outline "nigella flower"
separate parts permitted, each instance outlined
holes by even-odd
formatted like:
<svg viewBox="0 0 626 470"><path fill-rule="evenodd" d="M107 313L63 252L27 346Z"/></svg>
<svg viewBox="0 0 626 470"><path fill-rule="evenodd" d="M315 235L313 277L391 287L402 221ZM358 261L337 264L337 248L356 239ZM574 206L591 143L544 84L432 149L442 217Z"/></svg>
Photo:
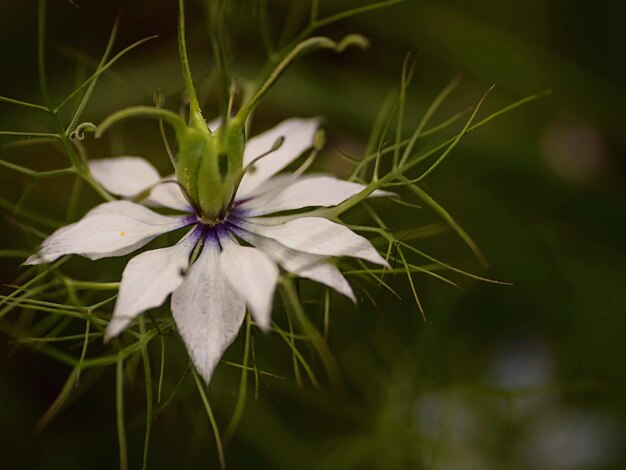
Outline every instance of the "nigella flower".
<svg viewBox="0 0 626 470"><path fill-rule="evenodd" d="M140 314L163 303L170 294L173 318L196 368L207 382L223 353L236 336L248 307L256 324L266 332L270 327L273 296L281 268L295 275L325 284L353 300L354 295L349 284L329 258L346 256L358 258L382 265L387 263L367 240L344 226L321 217L307 216L306 208L335 206L360 192L365 186L324 175L277 174L313 146L318 126L316 119L290 119L247 142L243 151L243 169L231 195L218 204L210 191L188 175L187 169L177 167L177 181L163 181L150 163L138 157L119 157L92 161L90 167L93 177L108 191L125 199L104 203L89 212L79 221L56 231L44 241L39 251L27 260L27 264L49 263L64 255L77 254L93 260L131 253L162 234L182 228L189 229L174 246L144 252L131 259L124 270L112 319L105 331L106 340L117 336ZM185 215L163 215L133 201L146 194L145 204L175 210ZM190 266L196 247L200 247L199 254ZM287 216L266 216L294 210ZM374 196L387 194L375 191Z"/></svg>

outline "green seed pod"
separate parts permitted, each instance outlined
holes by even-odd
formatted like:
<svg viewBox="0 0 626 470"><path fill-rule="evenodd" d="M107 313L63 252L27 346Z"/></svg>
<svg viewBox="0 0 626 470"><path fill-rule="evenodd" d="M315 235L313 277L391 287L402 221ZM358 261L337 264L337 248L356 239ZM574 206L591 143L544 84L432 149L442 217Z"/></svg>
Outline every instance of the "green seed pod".
<svg viewBox="0 0 626 470"><path fill-rule="evenodd" d="M211 134L202 118L193 120L184 132L177 133L178 147L176 162L176 172L178 180L204 219L208 222L215 222L223 215L232 198L242 170L245 141L243 125L235 119L229 121L215 132Z"/></svg>

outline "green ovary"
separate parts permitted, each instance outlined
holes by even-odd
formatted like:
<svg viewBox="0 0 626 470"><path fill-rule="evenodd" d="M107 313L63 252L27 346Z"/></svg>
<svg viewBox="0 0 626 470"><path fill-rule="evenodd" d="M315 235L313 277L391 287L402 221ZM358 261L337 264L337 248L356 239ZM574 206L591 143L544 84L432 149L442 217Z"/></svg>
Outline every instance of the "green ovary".
<svg viewBox="0 0 626 470"><path fill-rule="evenodd" d="M232 120L213 133L209 131L202 118L192 119L184 135L178 135L178 150L176 166L177 179L204 220L209 223L218 221L223 217L232 199L242 172L243 155L245 144L244 126L236 120Z"/></svg>

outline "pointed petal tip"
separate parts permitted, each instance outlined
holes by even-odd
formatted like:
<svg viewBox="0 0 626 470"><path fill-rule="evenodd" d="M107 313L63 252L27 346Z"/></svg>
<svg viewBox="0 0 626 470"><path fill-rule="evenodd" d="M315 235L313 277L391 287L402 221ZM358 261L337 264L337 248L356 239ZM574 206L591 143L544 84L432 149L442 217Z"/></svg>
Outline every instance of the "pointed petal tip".
<svg viewBox="0 0 626 470"><path fill-rule="evenodd" d="M332 286L335 291L352 301L352 303L356 305L357 301L356 297L352 288L346 280L340 275L344 282L336 285Z"/></svg>
<svg viewBox="0 0 626 470"><path fill-rule="evenodd" d="M264 334L268 334L271 329L271 319L273 303L273 289L270 295L269 305L260 308L255 308L249 307L255 324Z"/></svg>
<svg viewBox="0 0 626 470"><path fill-rule="evenodd" d="M209 385L216 368L219 364L221 360L221 356L217 358L201 358L194 354L189 350L189 358L192 366L207 386Z"/></svg>
<svg viewBox="0 0 626 470"><path fill-rule="evenodd" d="M115 320L112 319L107 326L103 338L103 342L106 346L113 339L117 337L121 332L124 328L120 329L116 324Z"/></svg>
<svg viewBox="0 0 626 470"><path fill-rule="evenodd" d="M362 258L374 264L376 264L382 266L386 269L391 269L391 266L387 260L373 247L372 246L372 251L367 258Z"/></svg>
<svg viewBox="0 0 626 470"><path fill-rule="evenodd" d="M264 317L268 318L268 322L260 322L255 320L255 325L261 330L263 334L268 335L271 331L271 325L269 321L270 316L271 312L270 313L262 315L257 315L257 318Z"/></svg>
<svg viewBox="0 0 626 470"><path fill-rule="evenodd" d="M200 376L207 387L210 383L215 367L205 370L204 368L200 367L196 364L192 365L195 367L196 371Z"/></svg>
<svg viewBox="0 0 626 470"><path fill-rule="evenodd" d="M171 307L176 326L197 371L208 385L215 368L224 352L236 337L245 316L245 302L228 284L220 267L218 246L214 243L205 244L199 257L191 267L183 283L173 292Z"/></svg>
<svg viewBox="0 0 626 470"><path fill-rule="evenodd" d="M391 266L386 258L382 256L376 248L370 243L371 251L368 257L364 259L374 264L382 266L386 269L391 269Z"/></svg>
<svg viewBox="0 0 626 470"><path fill-rule="evenodd" d="M29 266L38 264L42 264L41 258L39 257L38 253L35 253L27 258L21 265L22 266Z"/></svg>
<svg viewBox="0 0 626 470"><path fill-rule="evenodd" d="M383 267L387 269L391 269L391 266L387 260L381 257L381 262L379 264L383 266Z"/></svg>
<svg viewBox="0 0 626 470"><path fill-rule="evenodd" d="M255 323L262 329L268 329L271 322L271 317L275 287L279 276L279 270L277 265L268 255L254 247L244 247L229 239L221 240L223 249L219 259L221 268L231 288L245 299Z"/></svg>
<svg viewBox="0 0 626 470"><path fill-rule="evenodd" d="M65 255L75 254L94 260L106 257L122 256L138 249L160 235L183 227L190 222L185 217L161 215L143 206L127 201L114 201L99 205L86 214L80 221L58 229L43 242L39 251L34 257L29 258L28 262L34 262L36 258L40 258L36 264L51 262Z"/></svg>

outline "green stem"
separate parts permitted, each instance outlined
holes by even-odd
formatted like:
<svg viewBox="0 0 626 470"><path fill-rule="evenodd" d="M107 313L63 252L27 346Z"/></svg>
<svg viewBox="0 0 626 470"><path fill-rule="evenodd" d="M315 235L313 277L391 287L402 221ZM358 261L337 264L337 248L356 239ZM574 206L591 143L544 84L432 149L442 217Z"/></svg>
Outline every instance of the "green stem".
<svg viewBox="0 0 626 470"><path fill-rule="evenodd" d="M97 70L78 87L67 96L52 112L57 113L68 103L72 101L82 90L90 85L92 81L96 80L107 70L122 57L132 50L148 41L156 38L159 36L154 35L142 39L128 46L119 52L113 57L103 66Z"/></svg>
<svg viewBox="0 0 626 470"><path fill-rule="evenodd" d="M65 405L67 402L72 392L76 387L76 382L78 375L78 369L74 368L69 375L59 394L36 424L35 429L39 431L43 430Z"/></svg>
<svg viewBox="0 0 626 470"><path fill-rule="evenodd" d="M314 23L317 21L319 13L319 0L311 0L311 12L310 16L311 18L310 23Z"/></svg>
<svg viewBox="0 0 626 470"><path fill-rule="evenodd" d="M41 96L48 110L52 110L53 108L47 86L45 64L45 44L46 22L46 0L39 0L38 7L38 46L37 50L38 66L38 77Z"/></svg>
<svg viewBox="0 0 626 470"><path fill-rule="evenodd" d="M222 118L222 122L227 122L230 116L230 110L233 96L230 89L230 75L225 55L223 34L224 14L224 7L226 3L224 0L205 2L206 8L206 14L212 50L219 81L219 98L220 114Z"/></svg>
<svg viewBox="0 0 626 470"><path fill-rule="evenodd" d="M97 128L95 135L96 138L101 137L104 132L111 126L118 121L129 118L142 117L165 121L173 127L178 135L179 134L185 132L187 128L185 123L179 116L172 112L167 110L154 107L140 106L135 106L124 109L114 113L106 118Z"/></svg>
<svg viewBox="0 0 626 470"><path fill-rule="evenodd" d="M399 100L398 115L396 126L396 134L395 143L397 144L402 141L402 132L404 125L404 109L407 89L412 79L414 71L414 64L409 67L410 54L406 54L404 62L401 77ZM394 150L393 161L393 167L397 166L399 162L399 155L400 147L396 145L396 149Z"/></svg>
<svg viewBox="0 0 626 470"><path fill-rule="evenodd" d="M302 377L300 371L298 352L296 348L292 321L290 316L287 315L288 324L289 328L289 335L284 335L284 340L288 343L292 353L292 361L294 372L294 376L296 384L299 388L303 387ZM320 388L316 381L312 381L312 382L316 388Z"/></svg>
<svg viewBox="0 0 626 470"><path fill-rule="evenodd" d="M222 442L217 424L203 384L194 367L190 367L204 406L214 433L221 470L226 470L226 464Z"/></svg>
<svg viewBox="0 0 626 470"><path fill-rule="evenodd" d="M333 15L317 21L314 24L316 28L320 28L341 20L368 12L384 8L403 2L404 0L388 0L375 3L343 12Z"/></svg>
<svg viewBox="0 0 626 470"><path fill-rule="evenodd" d="M79 176L86 182L105 200L109 202L116 199L104 189L93 177L87 166L85 166L82 170L78 170Z"/></svg>
<svg viewBox="0 0 626 470"><path fill-rule="evenodd" d="M0 102L17 105L38 110L46 112L49 112L49 109L47 107L35 104L22 101L9 98L8 97L0 96Z"/></svg>
<svg viewBox="0 0 626 470"><path fill-rule="evenodd" d="M70 123L66 129L66 133L71 132L77 124L84 109L94 89L100 75L96 75L89 85ZM116 19L111 32L107 45L100 61L97 67L97 71L104 67L112 49L117 33L119 19Z"/></svg>
<svg viewBox="0 0 626 470"><path fill-rule="evenodd" d="M143 346L141 352L144 369L144 375L146 387L146 425L144 445L142 470L147 470L149 446L151 434L151 430L153 415L153 401L152 380L150 362L147 346L147 341ZM145 322L142 316L139 323L141 336L145 335Z"/></svg>
<svg viewBox="0 0 626 470"><path fill-rule="evenodd" d="M0 131L0 136L4 135L9 136L25 137L30 138L39 138L60 140L61 136L59 134L49 133L32 132L12 131Z"/></svg>
<svg viewBox="0 0 626 470"><path fill-rule="evenodd" d="M70 258L66 256L57 261L53 264L45 268L46 269L32 279L19 287L9 294L8 296L0 297L0 306L7 302L11 300L34 284L51 272L55 270Z"/></svg>
<svg viewBox="0 0 626 470"><path fill-rule="evenodd" d="M245 345L244 344L243 364L237 401L233 415L224 432L224 441L229 442L236 430L241 420L244 411L247 393L248 371L249 370L248 365L250 350L251 334L252 321L250 316L248 313L246 320Z"/></svg>
<svg viewBox="0 0 626 470"><path fill-rule="evenodd" d="M273 69L269 75L240 110L236 116L243 122L244 122L269 90L274 83L286 69L288 65L292 62L299 56L311 50L322 49L332 49L338 52L342 52L348 47L352 45L367 46L367 41L363 36L355 35L349 35L339 42L337 42L325 37L311 37L295 45L280 61Z"/></svg>
<svg viewBox="0 0 626 470"><path fill-rule="evenodd" d="M124 379L123 358L119 357L116 363L116 410L117 426L119 450L119 460L120 470L128 470L128 465L127 444L124 417Z"/></svg>
<svg viewBox="0 0 626 470"><path fill-rule="evenodd" d="M190 117L193 118L201 117L201 112L192 78L188 59L185 35L185 19L184 0L179 0L178 36L179 52L182 72L188 97L190 102Z"/></svg>
<svg viewBox="0 0 626 470"><path fill-rule="evenodd" d="M40 90L44 101L50 112L55 127L58 133L57 137L61 140L63 146L66 153L77 173L88 181L100 194L105 195L107 194L91 177L86 160L83 156L77 154L71 143L67 133L60 120L56 109L53 108L52 102L47 87L45 65L45 40L46 24L45 20L46 8L46 0L39 0L38 11L38 71Z"/></svg>
<svg viewBox="0 0 626 470"><path fill-rule="evenodd" d="M115 290L119 289L120 283L118 282L99 282L85 281L77 280L69 278L64 278L64 281L76 289L99 290Z"/></svg>
<svg viewBox="0 0 626 470"><path fill-rule="evenodd" d="M440 205L427 193L418 186L414 184L412 185L408 185L409 190L410 190L426 203L441 216L466 244L472 251L476 257L485 268L489 265L487 260L478 246L469 235L444 208ZM409 180L402 178L404 182Z"/></svg>
<svg viewBox="0 0 626 470"><path fill-rule="evenodd" d="M409 180L413 184L420 181L433 171L435 167L439 165L464 136L486 124L497 117L513 110L523 105L539 99L552 92L548 90L537 94L526 97L498 111L493 113L475 124L471 125L486 96L486 93L478 103L463 129L458 135L448 140L437 146L418 158L411 160L391 171L377 181L370 182L362 191L338 206L331 208L318 209L308 214L311 216L317 216L335 219L344 212L353 207L371 195L374 191L383 187L393 186L392 181L401 177L409 170L422 161L440 151L446 149L435 163L415 180ZM408 184L402 182L394 185L402 186Z"/></svg>
<svg viewBox="0 0 626 470"><path fill-rule="evenodd" d="M445 100L454 90L460 82L459 78L452 81L436 98L431 104L422 118L418 126L407 145L400 161L400 165L404 165L409 158L415 144L433 115Z"/></svg>
<svg viewBox="0 0 626 470"><path fill-rule="evenodd" d="M338 365L323 338L309 319L306 314L297 293L292 279L288 277L282 277L280 286L284 297L291 306L293 312L303 332L309 336L312 344L318 353L323 364L331 384L333 387L338 388L341 384L341 376Z"/></svg>
<svg viewBox="0 0 626 470"><path fill-rule="evenodd" d="M63 176L76 173L73 167L54 170L40 172L35 170L2 160L0 160L0 166L8 168L35 178L48 178L52 177Z"/></svg>

